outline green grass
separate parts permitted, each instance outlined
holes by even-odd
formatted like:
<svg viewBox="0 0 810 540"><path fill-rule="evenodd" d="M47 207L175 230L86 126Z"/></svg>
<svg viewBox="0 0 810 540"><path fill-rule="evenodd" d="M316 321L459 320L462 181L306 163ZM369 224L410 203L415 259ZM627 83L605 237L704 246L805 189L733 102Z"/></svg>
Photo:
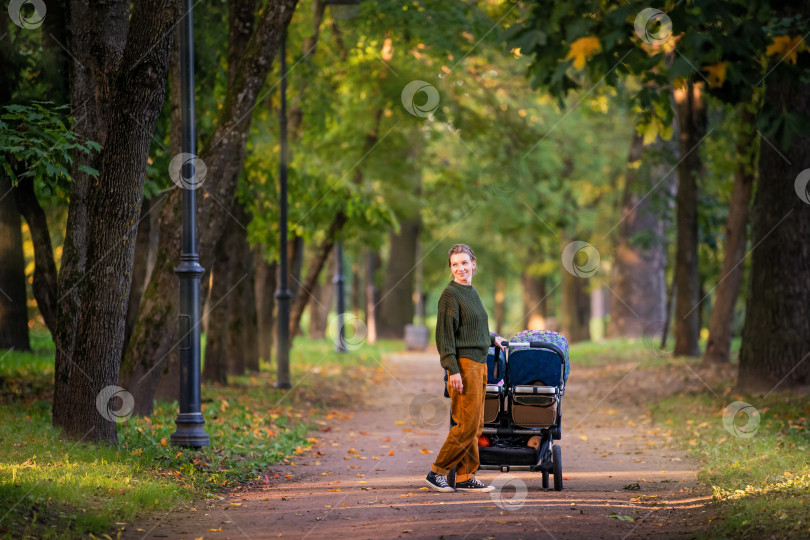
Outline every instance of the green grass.
<svg viewBox="0 0 810 540"><path fill-rule="evenodd" d="M766 397L731 394L730 381L723 396L707 395L675 396L663 400L652 407L654 419L672 428L677 443L701 463L700 481L711 487L719 518L712 526L715 534L736 538L807 538L810 534L810 522L807 517L807 509L810 504L810 464L807 459L810 440L808 417L810 406L806 396L777 392ZM735 401L750 403L760 413L758 429L754 430L756 420L743 414L737 414L735 423L729 425L730 431L723 424L722 410ZM741 437L733 433L747 435L750 430L752 437Z"/></svg>
<svg viewBox="0 0 810 540"><path fill-rule="evenodd" d="M51 426L50 407L50 387L53 375L53 346L47 335L35 336L32 353L0 352L0 455L0 535L4 537L66 538L108 534L114 536L119 523L128 522L143 512L169 510L211 493L240 483L257 482L271 485L277 480L267 473L269 466L280 461L295 465L295 459L313 443L312 430L340 412L332 409L357 403L366 388L386 375L381 363L383 354L403 349L401 342L380 342L343 355L333 352L333 343L297 340L291 352L292 390L274 389L274 366L262 365L261 373L231 378L228 386L205 385L202 392L202 409L212 446L196 451L172 447L169 442L177 412L177 403L159 403L153 415L147 418L133 417L118 425L119 448L113 448L63 441Z"/></svg>

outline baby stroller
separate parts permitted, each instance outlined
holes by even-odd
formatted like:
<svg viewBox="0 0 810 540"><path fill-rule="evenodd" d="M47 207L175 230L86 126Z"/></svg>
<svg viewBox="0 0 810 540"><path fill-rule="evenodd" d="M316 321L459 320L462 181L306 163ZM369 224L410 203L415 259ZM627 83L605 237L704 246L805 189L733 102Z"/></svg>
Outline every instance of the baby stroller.
<svg viewBox="0 0 810 540"><path fill-rule="evenodd" d="M550 331L525 330L515 335L508 345L505 357L498 347L491 348L487 359L488 377L485 402L483 435L479 440L480 469L507 472L512 470L539 471L542 475L542 488L549 488L549 474L553 475L554 489L559 492L563 486L561 448L555 442L561 439L561 405L570 368L567 339L559 333ZM453 486L455 474L452 470L447 481Z"/></svg>

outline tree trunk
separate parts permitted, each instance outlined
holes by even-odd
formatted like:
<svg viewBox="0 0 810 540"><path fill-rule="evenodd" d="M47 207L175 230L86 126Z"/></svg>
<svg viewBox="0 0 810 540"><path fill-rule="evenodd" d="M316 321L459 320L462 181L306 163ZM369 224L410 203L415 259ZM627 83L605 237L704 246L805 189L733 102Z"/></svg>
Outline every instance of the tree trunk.
<svg viewBox="0 0 810 540"><path fill-rule="evenodd" d="M261 11L256 27L236 68L237 72L220 108L212 135L200 153L201 158L207 166L207 175L198 191L198 248L201 266L210 268L214 254L214 248L224 229L225 220L230 219L220 205L233 200L238 180L242 170L252 111L270 70L284 30L288 25L297 0L270 0ZM177 280L173 269L178 262L182 217L180 210L180 190L172 190L163 208L160 221L160 236L155 270L147 288L136 328L122 368L130 379L138 381L147 402L154 393L158 376L153 368L174 348L178 324Z"/></svg>
<svg viewBox="0 0 810 540"><path fill-rule="evenodd" d="M106 416L97 406L97 397L103 396L109 387L117 384L122 350L133 259L149 146L163 102L168 69L168 58L173 35L171 31L179 14L179 3L175 0L135 2L128 30L128 36L119 70L108 75L113 88L107 134L98 180L89 185L87 200L86 256L90 263L80 284L80 302L72 360L76 369L71 371L64 401L54 401L54 410L68 410L61 424L64 434L76 439L117 444L115 415L119 408L107 403Z"/></svg>
<svg viewBox="0 0 810 540"><path fill-rule="evenodd" d="M70 0L67 11L67 48L71 51L70 77L71 113L75 120L71 127L83 140L93 140L105 148L112 103L113 86L111 74L116 72L123 53L126 41L130 14L128 1L118 0L92 7L80 0ZM87 203L90 178L80 167L88 166L100 171L102 160L102 152L88 155L82 152L74 152L70 186L70 202L57 286L58 305L54 378L54 392L52 418L54 427L62 426L70 419L71 410L55 406L68 401L69 381L74 370L73 358L75 337L81 300L78 288L85 275L88 225Z"/></svg>
<svg viewBox="0 0 810 540"><path fill-rule="evenodd" d="M210 292L208 312L209 316L209 326L206 338L206 345L205 356L202 374L202 381L226 385L229 369L228 349L230 326L229 316L231 308L229 299L234 281L234 265L231 259L233 253L228 244L233 239L227 230L220 239L216 247L212 277L213 281Z"/></svg>
<svg viewBox="0 0 810 540"><path fill-rule="evenodd" d="M37 199L34 191L33 180L28 176L19 181L14 193L19 211L28 224L34 248L35 264L32 287L33 294L44 321L53 336L56 332L57 318L57 275L49 229L45 214Z"/></svg>
<svg viewBox="0 0 810 540"><path fill-rule="evenodd" d="M755 151L756 133L753 123L753 115L749 109L750 105L741 105L741 130L737 146L737 153L739 160L735 174L726 229L724 254L721 278L716 287L715 299L709 325L709 335L703 359L704 364L721 364L730 362L730 349L732 328L735 308L744 273L744 263L747 237L746 231L750 201L755 179Z"/></svg>
<svg viewBox="0 0 810 540"><path fill-rule="evenodd" d="M273 313L275 305L274 296L276 288L276 281L277 263L268 264L261 255L262 249L258 247L254 256L255 266L255 289L257 320L257 330L259 355L268 365L272 360L274 318Z"/></svg>
<svg viewBox="0 0 810 540"><path fill-rule="evenodd" d="M698 146L704 137L706 130L706 112L700 84L695 84L689 81L684 89L676 90L675 94L680 130L680 153L681 159L678 166L679 180L677 195L677 245L675 275L677 286L675 326L674 334L675 340L673 355L678 356L696 356L700 355L699 342L700 329L699 324L698 225L698 181L702 175L702 165Z"/></svg>
<svg viewBox="0 0 810 540"><path fill-rule="evenodd" d="M618 227L612 270L609 303L610 322L607 334L610 338L625 336L638 337L644 334L659 335L665 318L666 290L665 276L666 254L664 242L664 220L661 216L660 204L656 204L656 196L649 191L667 174L669 167L664 160L669 143L659 138L645 153L642 137L636 133L630 148L621 212L622 220ZM640 232L654 236L641 245L634 239Z"/></svg>
<svg viewBox="0 0 810 540"><path fill-rule="evenodd" d="M740 356L738 384L742 391L785 389L810 384L810 242L810 186L806 177L810 162L810 136L794 134L788 147L773 148L774 141L760 140L759 179L751 215L752 237L751 281L747 301ZM777 71L772 74L765 91L765 106L778 111L788 110L810 118L810 86ZM810 14L810 5L802 3L789 6L798 6L805 18ZM796 8L787 6L785 16L790 16Z"/></svg>
<svg viewBox="0 0 810 540"><path fill-rule="evenodd" d="M414 304L413 300L414 284L414 278L413 271L416 263L415 256L421 222L417 219L403 219L400 223L400 233L390 233L390 246L389 259L387 264L377 316L377 336L384 339L403 339L405 325L412 324L414 316Z"/></svg>
<svg viewBox="0 0 810 540"><path fill-rule="evenodd" d="M546 284L547 278L544 276L536 277L524 272L521 277L523 309L524 317L520 324L526 324L526 329L538 330L542 330L546 329L547 310L547 299Z"/></svg>
<svg viewBox="0 0 810 540"><path fill-rule="evenodd" d="M235 362L230 373L243 375L246 371L259 372L257 328L257 313L255 308L253 255L246 237L247 232L239 223L247 224L250 219L243 206L237 201L234 205L234 215L239 222L231 220L227 234L230 238L229 245L232 252L231 261L232 265L231 276L233 290L229 299L229 309L228 358Z"/></svg>
<svg viewBox="0 0 810 540"><path fill-rule="evenodd" d="M496 333L500 333L504 327L505 309L505 291L506 287L505 280L501 275L496 280L496 284L494 296L494 320L495 326L494 330Z"/></svg>
<svg viewBox="0 0 810 540"><path fill-rule="evenodd" d="M562 319L561 323L562 332L571 343L590 340L590 296L587 291L587 279L575 276L564 270L561 274L562 278Z"/></svg>
<svg viewBox="0 0 810 540"><path fill-rule="evenodd" d="M290 338L291 344L298 333L300 326L300 320L304 310L308 303L320 273L326 261L334 246L336 236L345 224L347 217L341 210L335 217L327 232L326 237L317 247L312 264L308 270L307 275L292 305L290 315Z"/></svg>
<svg viewBox="0 0 810 540"><path fill-rule="evenodd" d="M0 171L0 349L30 350L29 338L25 270L21 228L21 217L14 199L13 187L10 180Z"/></svg>
<svg viewBox="0 0 810 540"><path fill-rule="evenodd" d="M149 215L155 203L149 199L144 199L141 209L135 247L135 254L132 273L132 284L128 304L124 340L124 351L130 338L136 321L142 295L146 284L147 272L147 265L151 236L151 222Z"/></svg>
<svg viewBox="0 0 810 540"><path fill-rule="evenodd" d="M367 343L372 344L376 343L377 339L376 322L376 304L377 290L375 276L377 267L379 267L379 255L374 251L369 251L367 257L366 279L367 283L366 288L366 316L367 334L366 339Z"/></svg>
<svg viewBox="0 0 810 540"><path fill-rule="evenodd" d="M333 251L328 260L324 274L323 283L317 283L313 297L315 301L310 306L310 339L325 339L328 323L328 319L335 295L335 285L331 282L335 272L336 262L336 258Z"/></svg>

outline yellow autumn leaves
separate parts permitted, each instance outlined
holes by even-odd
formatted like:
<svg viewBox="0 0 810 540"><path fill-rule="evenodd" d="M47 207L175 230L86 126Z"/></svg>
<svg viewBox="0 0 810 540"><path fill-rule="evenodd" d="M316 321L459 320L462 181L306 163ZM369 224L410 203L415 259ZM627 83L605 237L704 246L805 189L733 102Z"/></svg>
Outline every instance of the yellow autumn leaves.
<svg viewBox="0 0 810 540"><path fill-rule="evenodd" d="M582 37L571 43L569 51L566 57L567 60L573 59L573 64L576 69L583 69L587 61L596 53L602 50L601 44L598 38L594 37Z"/></svg>
<svg viewBox="0 0 810 540"><path fill-rule="evenodd" d="M798 53L804 51L810 52L810 48L802 36L775 36L765 52L765 56L777 56L779 61L787 61L795 66ZM602 46L598 38L593 36L580 37L570 44L569 50L566 56L566 60L573 60L573 66L577 69L583 69L588 61L597 53L602 50ZM723 85L726 78L727 68L727 62L723 61L712 65L703 66L701 69L705 74L710 87L719 87Z"/></svg>

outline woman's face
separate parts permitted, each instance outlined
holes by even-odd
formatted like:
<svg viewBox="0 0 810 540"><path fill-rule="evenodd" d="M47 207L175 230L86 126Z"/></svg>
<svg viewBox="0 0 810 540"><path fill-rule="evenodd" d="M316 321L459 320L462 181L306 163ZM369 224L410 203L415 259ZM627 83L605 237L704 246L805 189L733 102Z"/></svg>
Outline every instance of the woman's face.
<svg viewBox="0 0 810 540"><path fill-rule="evenodd" d="M466 253L455 253L450 258L450 269L455 281L458 283L466 285L471 285L473 274L476 267L475 262L471 261L470 256Z"/></svg>

